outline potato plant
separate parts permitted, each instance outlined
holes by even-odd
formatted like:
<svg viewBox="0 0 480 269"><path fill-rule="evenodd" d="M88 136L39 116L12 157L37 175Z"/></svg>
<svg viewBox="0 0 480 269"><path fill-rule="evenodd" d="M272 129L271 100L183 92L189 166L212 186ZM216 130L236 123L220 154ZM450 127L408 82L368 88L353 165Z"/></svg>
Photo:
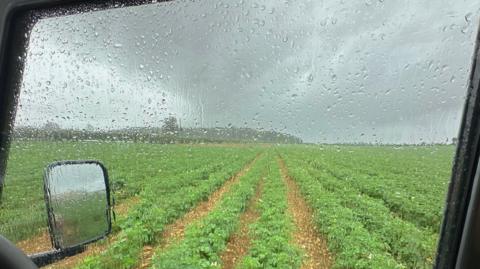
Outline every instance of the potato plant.
<svg viewBox="0 0 480 269"><path fill-rule="evenodd" d="M257 268L298 268L301 262L301 252L298 246L294 245L292 237L292 233L294 229L294 225L292 221L292 217L287 211L286 187L280 174L279 167L273 155L268 164L268 174L264 177L263 190L258 206L260 216L257 222L253 223L250 228L251 247L248 253L238 265L238 269Z"/></svg>
<svg viewBox="0 0 480 269"><path fill-rule="evenodd" d="M156 243L160 240L159 236L165 226L180 217L199 202L205 199L226 180L232 176L256 155L248 152L241 158L232 159L220 166L215 164L182 173L165 182L165 187L152 180L148 183L152 186L145 186L144 190L140 195L141 201L133 210L120 226L121 230L117 240L104 252L98 255L88 257L78 268L119 268L132 268L138 265L142 248L144 245ZM207 171L208 177L204 178ZM172 182L179 182L173 185Z"/></svg>
<svg viewBox="0 0 480 269"><path fill-rule="evenodd" d="M304 145L242 144L170 145L149 143L41 141L16 141L12 145L3 200L0 210L0 233L15 242L35 241L46 229L46 212L43 201L42 178L43 168L50 162L68 159L98 159L107 166L114 196L119 204L126 203L133 197L137 201L113 225L113 233L98 252L88 254L86 258L75 264L76 268L138 268L141 264L144 246L154 249L154 257L148 265L155 268L222 268L222 255L233 234L239 231L240 219L261 181L263 189L256 205L258 216L248 227L249 244L244 255L236 257L236 268L299 268L305 254L292 238L296 228L293 216L288 214L286 188L277 161L279 157L285 162L286 172L297 184L303 197L314 213L310 219L326 242L334 268L430 268L433 262L454 150L453 146L402 146ZM250 170L242 175L204 216L186 226L184 238L164 248L160 247L165 228L206 200L228 180L246 168L252 163Z"/></svg>
<svg viewBox="0 0 480 269"><path fill-rule="evenodd" d="M203 219L193 224L187 228L184 239L158 254L154 257L153 268L165 269L170 268L221 268L220 254L224 250L229 237L238 228L239 222L239 216L245 209L250 199L254 194L259 182L266 172L266 159L261 157L246 174L241 177L239 182L235 184L214 209Z"/></svg>

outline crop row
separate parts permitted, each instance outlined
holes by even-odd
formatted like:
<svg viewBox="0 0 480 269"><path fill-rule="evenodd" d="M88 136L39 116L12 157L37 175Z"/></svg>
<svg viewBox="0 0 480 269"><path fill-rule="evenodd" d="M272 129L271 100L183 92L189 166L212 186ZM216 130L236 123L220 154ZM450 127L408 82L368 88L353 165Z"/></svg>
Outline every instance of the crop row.
<svg viewBox="0 0 480 269"><path fill-rule="evenodd" d="M366 195L362 194L348 182L341 180L324 171L312 168L307 164L296 159L294 165L301 166L325 188L336 195L342 205L352 210L357 218L364 226L368 230L382 241L388 244L390 253L400 262L405 264L410 268L428 268L432 266L433 258L435 251L437 235L430 232L430 230L420 229L413 224L395 216L391 212L385 205L382 200L373 198Z"/></svg>
<svg viewBox="0 0 480 269"><path fill-rule="evenodd" d="M364 152L355 154L351 157L346 154L333 154L329 155L325 154L319 155L318 153L316 158L326 164L335 164L345 169L353 170L356 174L379 178L395 179L395 184L412 196L419 196L426 197L425 201L430 201L434 204L438 204L438 201L444 198L441 194L445 192L450 173L451 162L446 161L454 155L447 155L442 157L443 161L432 162L431 158L427 158L423 155L420 157L416 156L415 151L411 152L408 156L403 156L403 154L393 155L387 151L379 149L377 153L367 157ZM424 184L417 184L420 182Z"/></svg>
<svg viewBox="0 0 480 269"><path fill-rule="evenodd" d="M298 248L292 244L292 234L294 227L291 216L287 211L286 187L280 174L278 165L275 159L270 159L268 166L268 172L264 179L263 192L258 204L258 208L260 216L256 222L251 225L249 234L252 241L251 247L246 256L237 267L246 269L259 268L298 268L301 261L301 252Z"/></svg>
<svg viewBox="0 0 480 269"><path fill-rule="evenodd" d="M255 154L256 149L248 148L238 149L222 147L193 147L178 145L168 145L133 143L66 142L26 141L17 141L11 145L10 153L8 162L5 189L3 193L0 214L0 233L15 242L32 237L46 229L46 212L44 204L42 180L44 167L53 161L75 159L96 159L102 161L108 168L110 179L116 200L120 202L126 198L137 195L147 186L156 186L149 183L150 180L163 181L159 186L163 189L162 184L187 170L193 170L203 167L208 164L219 165L224 161L223 155L233 158L238 154L242 155L248 152Z"/></svg>
<svg viewBox="0 0 480 269"><path fill-rule="evenodd" d="M227 241L230 236L239 226L239 215L244 211L249 200L253 195L263 174L265 173L265 158L261 158L253 166L222 198L219 203L207 216L199 221L192 224L186 228L184 239L174 244L164 251L155 253L153 264L153 268L220 268L221 264L220 255L225 248Z"/></svg>
<svg viewBox="0 0 480 269"><path fill-rule="evenodd" d="M413 223L419 227L430 229L431 232L438 232L442 215L441 208L436 201L440 195L438 193L424 192L423 194L411 190L416 185L424 185L420 178L417 182L410 184L408 188L405 185L403 177L383 176L384 175L372 176L356 172L351 169L344 168L340 165L332 163L323 164L317 161L311 161L309 164L328 173L356 188L361 192L371 197L383 200L390 210L402 218Z"/></svg>
<svg viewBox="0 0 480 269"><path fill-rule="evenodd" d="M247 162L252 160L255 152L245 151L223 156L224 161L223 166L213 165L212 170L196 169L172 177L167 180L157 180L153 178L145 181L146 185L140 195L141 201L121 224L119 233L116 240L103 253L86 258L78 268L131 268L138 265L141 251L145 244L155 244L166 225L184 214L197 203L205 199L225 181L241 169ZM183 182L181 189L170 182ZM209 177L205 177L206 170ZM163 187L164 182L166 187Z"/></svg>
<svg viewBox="0 0 480 269"><path fill-rule="evenodd" d="M318 147L297 147L307 154L316 155L316 159L328 164L333 163L354 171L359 174L365 174L371 176L380 176L390 178L400 177L404 186L412 193L420 193L424 192L433 193L438 193L445 192L450 177L453 157L453 147L447 146L417 147L404 147L400 148L376 146L378 147L330 146L332 147L322 147L320 151ZM424 185L411 185L419 180L423 181ZM436 198L442 198L441 195Z"/></svg>
<svg viewBox="0 0 480 269"><path fill-rule="evenodd" d="M334 157L335 153L328 155L313 151L294 150L288 152L295 155L299 158L306 159L311 166L329 173L347 184L356 188L362 193L374 198L382 199L387 207L399 217L413 223L419 227L429 229L431 232L438 233L442 216L446 186L441 183L446 179L436 177L428 179L430 173L436 172L432 169L426 169L421 173L417 171L415 177L392 172L391 169L399 170L398 165L386 166L379 168L372 164L375 168L370 168L368 164L362 165L363 161L355 162L353 158L349 160L348 153L336 153L337 157ZM419 168L412 165L404 167L405 173L414 168L418 170ZM372 155L369 159L370 163L375 163L378 157ZM379 150L377 155L382 155L382 151ZM398 162L403 163L399 157ZM418 176L422 174L425 176Z"/></svg>
<svg viewBox="0 0 480 269"><path fill-rule="evenodd" d="M322 185L302 167L297 165L287 154L283 154L290 175L299 185L301 191L312 208L314 215L314 220L320 232L326 237L329 250L335 254L334 268L405 268L405 265L397 262L389 252L389 246L377 237L372 235L368 229L359 221L355 211L342 205L342 199L337 194L330 191Z"/></svg>

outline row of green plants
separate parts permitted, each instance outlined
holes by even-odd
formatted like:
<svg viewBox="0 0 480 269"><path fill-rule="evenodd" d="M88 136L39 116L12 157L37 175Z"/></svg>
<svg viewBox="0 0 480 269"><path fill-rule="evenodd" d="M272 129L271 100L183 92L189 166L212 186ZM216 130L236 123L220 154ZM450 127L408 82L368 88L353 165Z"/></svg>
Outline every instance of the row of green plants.
<svg viewBox="0 0 480 269"><path fill-rule="evenodd" d="M385 175L379 170L377 175L370 175L359 172L353 168L344 168L341 164L330 162L326 163L316 160L311 160L310 164L318 169L329 173L338 179L357 189L361 192L373 198L381 199L389 208L393 212L398 216L405 220L413 223L419 227L428 229L432 232L438 232L442 216L441 205L443 204L438 200L443 194L429 190L418 190L416 189L428 185L421 177L417 177L417 181L409 182L405 180L405 176L393 175Z"/></svg>
<svg viewBox="0 0 480 269"><path fill-rule="evenodd" d="M46 228L46 212L43 193L43 173L45 166L52 162L62 160L96 159L104 163L108 169L112 188L117 202L121 203L127 198L138 195L146 185L151 186L148 182L152 180L162 182L159 187L176 175L202 167L208 164L220 165L224 155L234 158L237 154L241 155L248 151L255 152L254 148L238 149L223 147L200 147L181 145L167 145L132 143L65 142L61 141L54 142L36 141L17 141L12 143L7 166L6 185L4 189L0 206L0 233L14 242L24 240L42 233Z"/></svg>
<svg viewBox="0 0 480 269"><path fill-rule="evenodd" d="M398 216L414 224L420 228L425 228L434 233L439 233L447 187L453 156L453 147L445 146L439 146L428 148L407 147L398 149L391 147L347 147L340 150L332 150L339 147L324 147L322 151L314 147L295 147L295 152L303 152L303 156L312 156L309 163L318 169L329 172L340 180L345 181L366 195L383 200L386 206Z"/></svg>
<svg viewBox="0 0 480 269"><path fill-rule="evenodd" d="M329 250L334 256L334 268L357 268L361 269L380 268L406 268L405 264L399 263L391 254L389 250L389 246L378 237L373 235L362 223L358 218L355 211L342 205L342 198L327 189L303 167L298 165L298 161L293 158L288 154L281 154L288 168L289 174L298 184L301 191L314 212L313 220L321 233L326 237Z"/></svg>
<svg viewBox="0 0 480 269"><path fill-rule="evenodd" d="M146 245L155 245L161 240L160 236L165 226L180 217L202 200L207 199L210 194L221 186L227 180L255 158L256 152L245 149L245 151L237 151L233 154L224 154L222 160L212 164L211 160L207 170L203 167L186 171L177 175L164 180L153 178L146 180L140 196L141 201L134 207L125 220L119 226L119 232L115 241L107 247L106 251L86 258L77 268L133 268L140 263L142 247Z"/></svg>
<svg viewBox="0 0 480 269"><path fill-rule="evenodd" d="M177 242L170 246L165 250L157 251L153 259L153 268L169 269L178 268L221 268L221 260L220 256L226 246L228 240L232 234L239 227L239 216L246 208L249 201L254 194L261 178L265 173L265 165L267 160L265 157L261 157L246 174L241 177L221 199L212 211L205 217L187 227L185 233L183 240Z"/></svg>
<svg viewBox="0 0 480 269"><path fill-rule="evenodd" d="M309 167L308 163L311 156L303 156L303 158L294 158L294 165L301 166L324 187L329 191L335 194L343 206L352 209L355 215L358 219L370 233L378 237L389 246L389 252L400 262L405 264L410 268L430 268L433 264L433 256L435 252L437 235L426 229L419 228L412 223L404 220L398 217L392 213L382 200L370 197L361 193L347 181L340 180L324 170Z"/></svg>
<svg viewBox="0 0 480 269"><path fill-rule="evenodd" d="M264 178L262 195L257 206L260 215L257 221L250 226L249 233L251 240L251 245L247 254L238 265L238 268L244 269L263 268L299 268L302 260L302 253L298 247L292 243L293 239L292 234L295 228L291 215L287 211L288 206L287 201L287 192L285 183L282 179L278 164L272 156L267 166L268 172Z"/></svg>
<svg viewBox="0 0 480 269"><path fill-rule="evenodd" d="M325 237L336 268L431 268L449 177L454 148L445 146L422 147L343 146L282 145L275 148L285 161L290 175L297 183L314 213L314 221L321 233ZM23 141L13 143L7 170L7 182L0 210L0 233L15 241L31 238L47 226L43 199L42 178L43 168L52 161L68 159L99 159L107 165L117 201L121 203L129 197L138 196L139 202L114 224L114 239L103 252L94 254L79 264L78 268L135 268L140 264L142 247L159 245L164 227L179 218L221 186L229 178L266 149L257 146L245 145L241 147L176 145L162 145L138 143L58 142ZM253 194L259 180L263 178L263 194L258 203L259 219L249 227L251 245L246 256L238 262L238 268L297 268L301 261L301 252L291 243L292 223L286 211L286 192L274 155L269 149L242 179L205 218L188 227L184 239L163 250L157 249L153 263L158 268L221 268L219 255L223 252L229 237L238 228L239 218Z"/></svg>

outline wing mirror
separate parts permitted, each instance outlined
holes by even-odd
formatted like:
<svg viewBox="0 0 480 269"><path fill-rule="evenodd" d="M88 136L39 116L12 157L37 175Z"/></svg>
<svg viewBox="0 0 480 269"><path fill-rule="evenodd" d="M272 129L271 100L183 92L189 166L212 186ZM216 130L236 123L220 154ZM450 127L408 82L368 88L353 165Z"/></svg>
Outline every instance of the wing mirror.
<svg viewBox="0 0 480 269"><path fill-rule="evenodd" d="M44 174L44 194L48 217L48 226L52 243L54 250L29 256L37 266L47 265L65 257L71 256L83 251L86 245L103 238L111 232L111 213L109 181L106 168L99 161L61 161L48 165Z"/></svg>

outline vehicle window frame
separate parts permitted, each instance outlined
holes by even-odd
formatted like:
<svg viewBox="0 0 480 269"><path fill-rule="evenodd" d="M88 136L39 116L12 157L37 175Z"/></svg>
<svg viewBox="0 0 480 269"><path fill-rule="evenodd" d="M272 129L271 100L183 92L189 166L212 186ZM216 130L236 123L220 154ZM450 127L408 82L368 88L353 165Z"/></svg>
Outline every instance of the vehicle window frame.
<svg viewBox="0 0 480 269"><path fill-rule="evenodd" d="M436 257L435 268L453 268L461 264L463 268L477 268L478 256L476 253L480 253L480 244L472 242L473 238L467 235L480 233L480 227L478 221L480 217L480 205L470 203L479 199L480 192L474 190L476 174L480 172L476 170L479 163L480 146L479 142L480 134L480 94L479 90L480 84L480 26L476 34L475 46L472 57L472 62L465 103L459 134L459 138L452 170L452 175L447 194L446 203L444 213L444 218L442 223ZM461 238L464 237L463 243Z"/></svg>
<svg viewBox="0 0 480 269"><path fill-rule="evenodd" d="M466 99L455 157L453 165L451 178L446 199L446 203L434 268L454 268L460 257L466 261L465 268L476 266L468 263L480 248L477 244L469 247L465 240L472 240L467 236L463 243L466 247L462 249L460 247L465 226L480 233L480 227L474 224L474 220L480 217L480 210L470 209L472 213L466 218L472 196L473 187L479 159L480 123L480 96L479 92L480 78L479 36L477 31L476 42L468 85ZM7 163L10 135L15 114L16 102L19 93L24 63L22 59L28 45L29 32L35 21L45 17L51 16L75 14L80 11L91 11L161 2L163 1L128 0L124 1L64 0L5 0L0 3L0 32L1 38L0 51L0 198Z"/></svg>

